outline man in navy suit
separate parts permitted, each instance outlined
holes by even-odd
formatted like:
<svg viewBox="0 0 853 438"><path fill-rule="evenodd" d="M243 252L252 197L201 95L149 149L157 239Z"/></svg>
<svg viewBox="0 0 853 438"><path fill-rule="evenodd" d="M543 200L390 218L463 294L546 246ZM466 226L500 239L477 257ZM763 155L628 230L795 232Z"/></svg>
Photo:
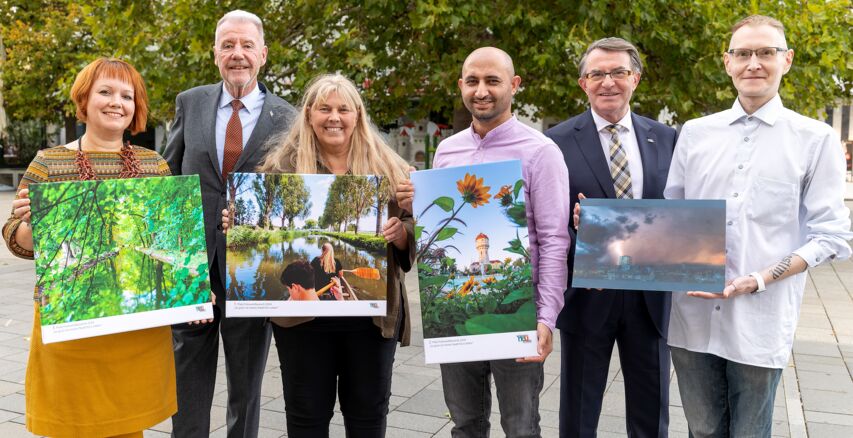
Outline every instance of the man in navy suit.
<svg viewBox="0 0 853 438"><path fill-rule="evenodd" d="M667 437L668 419L668 400L670 357L666 339L671 300L669 293L616 290L572 289L570 268L565 304L556 324L561 331L561 358L560 437L595 437L614 342L618 345L625 390L628 435L634 437ZM580 198L662 198L676 137L675 129L630 112L630 99L640 80L642 65L637 49L630 43L620 38L605 38L591 43L580 61L578 83L588 96L591 109L550 129L545 133L560 147L569 171L571 205L576 206ZM575 241L573 237L568 260L571 268L575 251Z"/></svg>

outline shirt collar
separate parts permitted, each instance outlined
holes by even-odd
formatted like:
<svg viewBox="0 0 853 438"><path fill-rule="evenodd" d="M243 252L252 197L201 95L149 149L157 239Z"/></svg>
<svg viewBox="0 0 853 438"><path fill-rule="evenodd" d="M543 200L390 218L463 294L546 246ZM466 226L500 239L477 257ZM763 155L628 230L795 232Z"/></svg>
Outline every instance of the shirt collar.
<svg viewBox="0 0 853 438"><path fill-rule="evenodd" d="M487 139L501 136L504 133L512 129L512 127L518 122L514 114L510 118L490 131L482 138L479 135L475 130L473 126L473 121L470 127L471 134L475 141L480 142L484 141Z"/></svg>
<svg viewBox="0 0 853 438"><path fill-rule="evenodd" d="M242 103L244 108L251 113L253 109L255 109L257 102L261 99L262 95L260 84L256 83L256 85L252 91L248 94L239 99ZM230 106L233 99L235 98L228 92L223 82L222 88L222 92L219 104L220 109Z"/></svg>
<svg viewBox="0 0 853 438"><path fill-rule="evenodd" d="M746 113L739 101L740 100L736 98L732 108L731 118L729 120L729 124L732 124L744 118L752 116L771 126L773 126L780 115L781 111L784 107L778 94L778 92L773 98L766 103L751 115L746 114Z"/></svg>
<svg viewBox="0 0 853 438"><path fill-rule="evenodd" d="M613 124L600 116L593 110L591 108L591 111L596 128L597 131L600 132L610 125ZM615 124L620 127L625 129L629 132L633 131L633 126L632 122L631 111L629 111Z"/></svg>

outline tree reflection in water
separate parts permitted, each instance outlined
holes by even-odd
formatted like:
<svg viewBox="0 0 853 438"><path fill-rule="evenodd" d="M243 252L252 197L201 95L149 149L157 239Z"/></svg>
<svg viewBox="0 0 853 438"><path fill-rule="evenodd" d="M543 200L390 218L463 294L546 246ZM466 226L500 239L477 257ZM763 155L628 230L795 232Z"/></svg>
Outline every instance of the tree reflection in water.
<svg viewBox="0 0 853 438"><path fill-rule="evenodd" d="M348 272L343 275L354 289L360 300L370 300L385 299L387 292L386 288L387 256L385 252L368 251L328 236L311 235L297 237L279 242L259 245L251 248L227 248L227 270L226 287L229 299L256 300L285 300L289 295L279 279L284 267L296 260L310 261L321 254L321 246L327 242L332 244L336 257L341 263L344 270L366 267L378 269L381 275L380 281L360 278Z"/></svg>

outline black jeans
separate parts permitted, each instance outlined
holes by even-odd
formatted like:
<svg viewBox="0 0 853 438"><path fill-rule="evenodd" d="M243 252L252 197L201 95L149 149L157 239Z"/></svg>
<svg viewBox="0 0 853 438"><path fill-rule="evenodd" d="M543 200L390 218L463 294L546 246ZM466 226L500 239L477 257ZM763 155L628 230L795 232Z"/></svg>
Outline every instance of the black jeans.
<svg viewBox="0 0 853 438"><path fill-rule="evenodd" d="M397 340L383 338L378 327L374 326L369 318L347 318L349 322L337 325L328 323L329 318L319 318L291 328L272 326L281 365L288 437L297 438L329 437L329 424L333 414L337 391L347 436L351 438L384 437L390 395L392 370Z"/></svg>

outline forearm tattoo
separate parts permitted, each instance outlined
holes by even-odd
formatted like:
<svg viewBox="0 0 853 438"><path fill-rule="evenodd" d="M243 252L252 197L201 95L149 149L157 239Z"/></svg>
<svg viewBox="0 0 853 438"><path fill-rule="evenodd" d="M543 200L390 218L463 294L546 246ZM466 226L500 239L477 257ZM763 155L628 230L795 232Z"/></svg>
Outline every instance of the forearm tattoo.
<svg viewBox="0 0 853 438"><path fill-rule="evenodd" d="M790 269L792 261L793 254L789 254L791 255L786 256L771 269L772 278L775 280L779 278L786 272Z"/></svg>

